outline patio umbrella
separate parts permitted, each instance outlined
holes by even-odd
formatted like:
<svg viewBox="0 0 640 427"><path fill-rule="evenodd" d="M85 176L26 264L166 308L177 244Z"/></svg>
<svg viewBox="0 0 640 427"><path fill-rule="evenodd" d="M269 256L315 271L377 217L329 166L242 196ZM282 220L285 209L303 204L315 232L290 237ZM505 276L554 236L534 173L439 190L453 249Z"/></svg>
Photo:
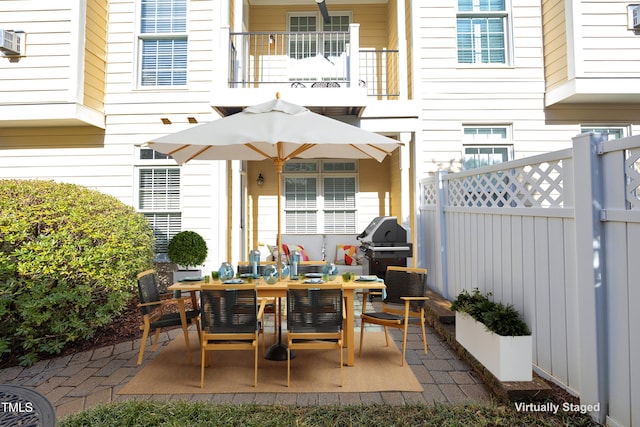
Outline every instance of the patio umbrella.
<svg viewBox="0 0 640 427"><path fill-rule="evenodd" d="M374 159L380 162L395 149L403 144L398 141L312 112L304 107L281 100L278 93L274 100L247 108L236 114L155 139L147 144L155 150L172 156L180 165L193 160L243 160L256 161L271 159L277 170L277 244L281 254L281 178L283 166L286 161L295 158L331 158L354 159Z"/></svg>
<svg viewBox="0 0 640 427"><path fill-rule="evenodd" d="M402 144L396 140L311 112L307 108L280 100L279 93L274 100L247 108L236 114L155 139L147 144L150 148L173 157L180 165L193 160L241 160L256 161L271 159L277 170L277 239L278 253L282 254L281 235L281 211L282 171L284 163L288 160L296 158L317 158L374 159L380 162L395 149ZM266 358L272 360L287 360L286 346L281 342L281 328L279 334L279 342L269 349ZM277 263L279 277L281 273L280 263Z"/></svg>

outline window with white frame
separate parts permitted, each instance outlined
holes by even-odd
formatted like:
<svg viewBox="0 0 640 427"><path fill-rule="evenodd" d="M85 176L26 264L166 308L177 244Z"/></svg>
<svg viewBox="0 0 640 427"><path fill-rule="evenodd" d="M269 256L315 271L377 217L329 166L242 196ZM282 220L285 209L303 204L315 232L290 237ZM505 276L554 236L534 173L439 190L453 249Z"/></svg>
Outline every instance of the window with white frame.
<svg viewBox="0 0 640 427"><path fill-rule="evenodd" d="M457 23L457 34L458 64L506 64L508 60L508 23L507 0L458 0Z"/></svg>
<svg viewBox="0 0 640 427"><path fill-rule="evenodd" d="M606 139L609 140L617 139L625 137L627 133L627 128L623 126L589 126L583 125L581 128L581 133L597 133L606 135Z"/></svg>
<svg viewBox="0 0 640 427"><path fill-rule="evenodd" d="M140 5L139 61L140 75L139 85L144 86L184 86L187 82L187 46L186 17L187 7L186 0L141 0Z"/></svg>
<svg viewBox="0 0 640 427"><path fill-rule="evenodd" d="M513 148L509 141L509 135L508 128L504 127L500 127L483 126L481 127L464 127L463 132L463 151L462 164L463 170L467 170L480 167L508 161L513 158Z"/></svg>
<svg viewBox="0 0 640 427"><path fill-rule="evenodd" d="M283 172L284 185L285 229L287 233L311 234L316 233L343 234L356 233L357 208L356 204L357 184L357 161L324 161L290 161L285 164Z"/></svg>
<svg viewBox="0 0 640 427"><path fill-rule="evenodd" d="M154 233L157 258L165 261L168 244L171 238L181 230L181 212L180 207L181 185L181 174L180 169L170 157L150 149L140 149L139 156L139 165L137 169L137 187L138 192L137 205L138 211L142 212L149 221Z"/></svg>
<svg viewBox="0 0 640 427"><path fill-rule="evenodd" d="M348 34L342 35L335 34L331 35L320 36L317 32L337 32L348 33L351 20L351 14L336 14L330 16L330 22L325 23L319 13L311 13L293 13L289 15L288 22L289 32L294 33L304 33L302 34L291 34L289 41L289 57L296 59L302 59L319 55L326 57L339 56L344 52L349 41ZM319 22L324 22L320 28Z"/></svg>

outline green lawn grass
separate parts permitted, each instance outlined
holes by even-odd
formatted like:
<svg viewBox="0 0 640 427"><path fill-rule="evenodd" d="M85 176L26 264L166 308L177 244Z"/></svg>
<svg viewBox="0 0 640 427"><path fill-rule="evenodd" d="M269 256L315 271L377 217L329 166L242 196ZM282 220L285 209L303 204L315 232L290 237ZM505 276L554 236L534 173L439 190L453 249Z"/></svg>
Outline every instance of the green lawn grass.
<svg viewBox="0 0 640 427"><path fill-rule="evenodd" d="M420 404L400 406L378 405L338 406L325 406L235 405L179 401L171 402L149 401L124 401L96 407L59 420L59 427L139 426L143 427L162 426L261 426L341 426L436 426L440 427L455 426L473 427L478 426L555 426L597 426L587 414L561 412L555 415L550 413L518 412L515 408L496 404L445 405L441 404L430 405Z"/></svg>

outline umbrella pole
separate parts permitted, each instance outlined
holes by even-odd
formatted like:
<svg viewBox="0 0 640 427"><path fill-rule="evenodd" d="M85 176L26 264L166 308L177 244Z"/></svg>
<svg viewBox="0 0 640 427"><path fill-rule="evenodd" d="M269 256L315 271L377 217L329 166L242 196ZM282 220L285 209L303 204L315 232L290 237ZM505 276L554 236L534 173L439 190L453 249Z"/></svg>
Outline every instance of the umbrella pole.
<svg viewBox="0 0 640 427"><path fill-rule="evenodd" d="M281 230L281 205L282 183L282 179L283 161L276 161L277 183L277 237L278 257L281 258L282 253ZM279 259L276 260L278 275L279 279L281 277L282 267Z"/></svg>
<svg viewBox="0 0 640 427"><path fill-rule="evenodd" d="M275 163L277 175L277 236L278 258L276 262L279 280L282 280L282 267L280 261L282 252L281 235L281 204L282 182L282 172L284 161L277 159ZM267 351L264 359L278 361L283 361L288 359L287 353L287 345L282 343L282 326L281 299L279 299L277 304L279 324L278 333L278 342L272 345ZM291 359L295 358L295 352L291 351L290 356Z"/></svg>

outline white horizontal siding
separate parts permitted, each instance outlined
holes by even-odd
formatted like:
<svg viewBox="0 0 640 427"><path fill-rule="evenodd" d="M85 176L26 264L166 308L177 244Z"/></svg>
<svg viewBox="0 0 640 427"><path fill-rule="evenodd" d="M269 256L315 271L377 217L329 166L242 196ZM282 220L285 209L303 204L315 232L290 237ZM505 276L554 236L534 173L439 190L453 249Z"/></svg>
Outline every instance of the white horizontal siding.
<svg viewBox="0 0 640 427"><path fill-rule="evenodd" d="M195 125L187 124L187 117L195 117L199 123L205 123L219 117L211 110L213 69L217 55L217 33L212 30L220 25L216 20L217 8L216 1L188 1L188 86L176 88L142 88L137 86L137 30L139 26L135 2L128 0L110 0L109 22L105 111L107 115L107 140L109 144L143 144L155 137L176 132ZM194 162L181 168L182 189L181 200L182 228L199 232L206 240L209 252L205 265L207 269L216 269L225 257L227 236L226 215L226 162ZM169 118L173 124L164 126L159 118Z"/></svg>
<svg viewBox="0 0 640 427"><path fill-rule="evenodd" d="M77 48L81 42L79 38L82 33L81 28L74 28L73 25L82 25L74 15L78 6L76 1L29 1L5 0L0 2L0 28L25 31L25 56L18 61L0 61L0 98L3 104L73 102L78 98L78 87L76 70L80 68Z"/></svg>
<svg viewBox="0 0 640 427"><path fill-rule="evenodd" d="M576 57L576 77L621 77L640 78L640 56L638 52L640 48L640 38L627 28L627 6L633 2L613 0L603 1L581 1L577 7L576 20L573 24L577 48Z"/></svg>
<svg viewBox="0 0 640 427"><path fill-rule="evenodd" d="M487 125L506 126L511 128L514 148L517 157L565 148L570 144L570 137L578 133L578 125L547 127L543 108L545 86L544 82L541 19L541 5L537 0L512 2L511 18L512 26L512 60L510 65L473 66L457 64L456 14L456 2L421 2L413 8L418 12L417 44L417 57L423 124L420 140L416 145L418 170L424 175L439 169L459 171L462 151L462 129L464 125ZM530 132L541 138L532 138Z"/></svg>

